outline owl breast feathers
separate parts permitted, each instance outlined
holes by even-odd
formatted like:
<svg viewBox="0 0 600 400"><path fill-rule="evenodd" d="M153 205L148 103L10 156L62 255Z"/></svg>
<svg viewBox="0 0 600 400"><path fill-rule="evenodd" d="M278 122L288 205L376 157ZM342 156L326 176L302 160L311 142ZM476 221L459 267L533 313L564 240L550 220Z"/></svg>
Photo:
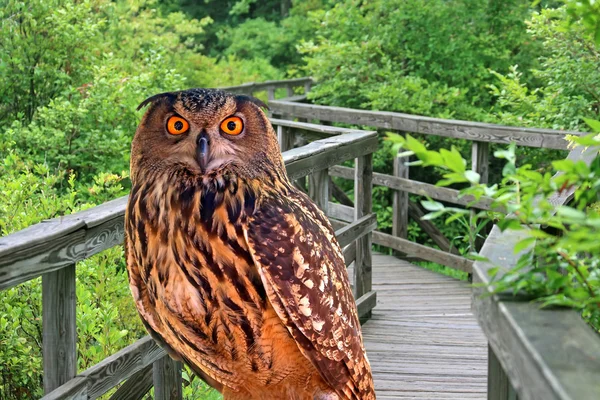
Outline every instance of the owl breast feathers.
<svg viewBox="0 0 600 400"><path fill-rule="evenodd" d="M223 393L225 400L250 399L375 399L371 370L365 353L357 313L341 251L328 220L306 195L293 187L288 180L274 131L260 107L265 104L246 96L236 96L214 90L193 89L186 91L160 94L145 101L141 106L150 105L132 142L131 177L133 186L126 213L126 257L131 289L139 313L151 335L176 359L181 360L208 383Z"/></svg>

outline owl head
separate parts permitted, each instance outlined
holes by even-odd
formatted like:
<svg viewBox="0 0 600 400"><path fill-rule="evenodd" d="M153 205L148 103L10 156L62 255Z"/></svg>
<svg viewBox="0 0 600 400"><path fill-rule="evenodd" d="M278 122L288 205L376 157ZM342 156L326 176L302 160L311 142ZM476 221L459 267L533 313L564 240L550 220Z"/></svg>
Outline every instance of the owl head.
<svg viewBox="0 0 600 400"><path fill-rule="evenodd" d="M283 161L279 149L275 132L261 107L266 108L265 104L259 100L249 96L229 94L223 91L210 89L190 89L182 91L157 94L143 101L137 109L150 105L137 129L132 143L131 164L131 178L134 183L140 173L171 171L175 169L184 169L200 177L213 175L217 172L230 171L243 178L254 179L274 170L284 171Z"/></svg>

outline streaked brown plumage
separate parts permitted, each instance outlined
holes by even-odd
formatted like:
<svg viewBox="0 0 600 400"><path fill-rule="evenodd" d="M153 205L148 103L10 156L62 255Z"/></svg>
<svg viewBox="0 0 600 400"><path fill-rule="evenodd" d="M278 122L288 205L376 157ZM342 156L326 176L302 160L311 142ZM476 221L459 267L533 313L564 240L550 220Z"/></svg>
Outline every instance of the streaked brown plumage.
<svg viewBox="0 0 600 400"><path fill-rule="evenodd" d="M150 106L137 130L132 146L131 175L133 186L126 214L126 256L131 288L138 310L150 333L176 358L182 360L211 385L223 393L226 400L249 399L375 399L370 367L363 347L360 327L341 251L328 220L307 197L292 186L287 178L274 131L256 99L213 90L194 89L154 96L141 104ZM224 132L237 126L220 124L232 115L243 122L243 132L233 135ZM178 129L177 134L169 134L170 129Z"/></svg>

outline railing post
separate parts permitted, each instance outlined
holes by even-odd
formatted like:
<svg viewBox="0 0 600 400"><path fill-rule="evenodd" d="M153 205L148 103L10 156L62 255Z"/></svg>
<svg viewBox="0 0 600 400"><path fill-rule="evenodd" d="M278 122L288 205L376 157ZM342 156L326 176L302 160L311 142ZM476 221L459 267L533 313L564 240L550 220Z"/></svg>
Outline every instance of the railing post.
<svg viewBox="0 0 600 400"><path fill-rule="evenodd" d="M155 400L182 400L182 366L181 362L176 361L167 356L166 356L153 363L153 379Z"/></svg>
<svg viewBox="0 0 600 400"><path fill-rule="evenodd" d="M407 239L408 235L408 224L409 220L408 216L409 210L409 201L408 192L405 191L395 190L393 200L393 218L392 235L398 237ZM409 179L409 166L404 164L408 161L408 157L403 157L395 156L393 164L393 176Z"/></svg>
<svg viewBox="0 0 600 400"><path fill-rule="evenodd" d="M329 200L329 180L328 169L322 169L324 170L317 171L313 173L309 176L309 195L321 210L326 214Z"/></svg>
<svg viewBox="0 0 600 400"><path fill-rule="evenodd" d="M308 94L310 91L312 86L312 82L309 80L304 84L304 94Z"/></svg>
<svg viewBox="0 0 600 400"><path fill-rule="evenodd" d="M355 198L354 219L356 220L372 212L372 177L373 173L372 166L372 154L369 154L359 157L355 161L355 177L354 188ZM356 300L372 290L372 257L371 252L372 234L370 233L357 240L357 245L356 260L354 268L354 295ZM366 318L371 317L368 314Z"/></svg>
<svg viewBox="0 0 600 400"><path fill-rule="evenodd" d="M75 377L77 370L77 359L76 310L76 268L74 264L55 271L42 275L42 289L43 361L43 379L44 393L48 393Z"/></svg>
<svg viewBox="0 0 600 400"><path fill-rule="evenodd" d="M292 148L293 148L293 135L289 128L281 126L277 126L277 137L279 144L281 152L284 152Z"/></svg>
<svg viewBox="0 0 600 400"><path fill-rule="evenodd" d="M472 170L476 172L480 175L480 183L488 183L489 177L489 142L484 142L474 141L472 144ZM475 210L472 209L470 213L471 217L470 219L471 241L470 243L471 251L478 251L483 244L484 239L476 237L477 231L476 221L474 221ZM482 230L486 230L485 226Z"/></svg>
<svg viewBox="0 0 600 400"><path fill-rule="evenodd" d="M269 102L270 101L275 99L275 88L273 86L269 86L267 89L267 94Z"/></svg>
<svg viewBox="0 0 600 400"><path fill-rule="evenodd" d="M289 84L286 87L287 93L287 97L291 97L294 96L294 89L293 85Z"/></svg>
<svg viewBox="0 0 600 400"><path fill-rule="evenodd" d="M518 400L518 397L507 376L502 366L490 345L488 343L488 400Z"/></svg>

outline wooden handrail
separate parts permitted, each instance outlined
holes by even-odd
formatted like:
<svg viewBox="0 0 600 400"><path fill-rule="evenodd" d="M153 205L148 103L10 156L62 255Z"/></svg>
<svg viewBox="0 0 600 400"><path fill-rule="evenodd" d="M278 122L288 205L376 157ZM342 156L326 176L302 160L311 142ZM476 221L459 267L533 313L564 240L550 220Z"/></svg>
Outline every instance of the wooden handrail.
<svg viewBox="0 0 600 400"><path fill-rule="evenodd" d="M489 399L503 400L517 397L522 400L539 399L549 400L586 399L600 399L600 385L597 380L600 369L600 339L574 310L550 308L545 309L524 299L507 294L490 295L490 269L500 267L499 276L515 266L520 255L513 252L514 245L527 236L526 230L501 232L495 225L479 253L489 261L478 261L473 266L473 278L475 285L473 293L473 310L490 344ZM578 148L570 152L569 159L583 161L589 165L597 156L599 150ZM556 206L566 204L573 193L572 189L556 194L550 201Z"/></svg>
<svg viewBox="0 0 600 400"><path fill-rule="evenodd" d="M582 135L582 132L561 131L546 129L539 129L516 127L493 124L455 120L450 120L393 112L364 110L308 104L276 100L270 102L271 111L275 114L282 114L295 117L342 123L387 129L396 131L463 139L470 141L509 144L513 142L522 146L564 150L568 149L568 141L564 138L566 134L577 135Z"/></svg>

